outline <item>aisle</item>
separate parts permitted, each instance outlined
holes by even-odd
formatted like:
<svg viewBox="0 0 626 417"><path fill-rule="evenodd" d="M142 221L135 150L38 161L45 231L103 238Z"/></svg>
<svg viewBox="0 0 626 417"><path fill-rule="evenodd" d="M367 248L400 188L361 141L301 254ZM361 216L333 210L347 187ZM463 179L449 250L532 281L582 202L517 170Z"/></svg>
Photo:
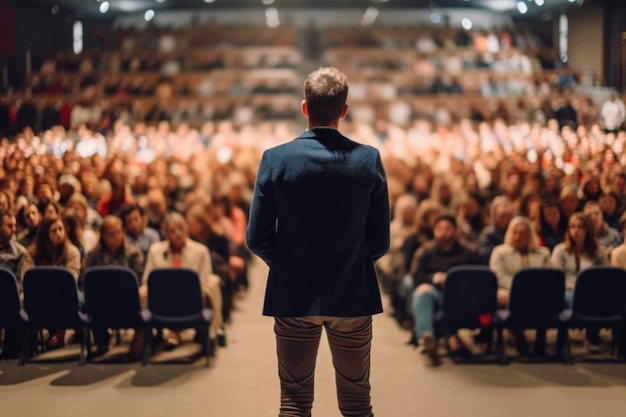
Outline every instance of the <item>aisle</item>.
<svg viewBox="0 0 626 417"><path fill-rule="evenodd" d="M219 350L209 369L203 366L203 359L191 364L153 364L144 368L137 364L91 364L79 369L75 361L56 363L30 363L19 369L15 361L0 362L0 402L3 416L72 417L136 417L145 415L151 417L276 417L278 413L279 392L271 318L260 316L267 268L256 262L251 269L249 292L237 302L232 324L228 330L228 346ZM558 363L526 364L516 363L506 367L489 364L454 364L445 358L443 366L435 369L424 367L422 355L405 343L409 335L398 327L389 314L375 315L372 357L372 394L375 416L380 417L404 417L416 415L498 417L565 415L572 417L592 416L601 411L604 417L623 416L626 393L626 364L604 363L589 364L579 363L569 368ZM323 340L320 348L316 378L316 396L312 412L314 417L341 417L337 409L333 371L327 342Z"/></svg>

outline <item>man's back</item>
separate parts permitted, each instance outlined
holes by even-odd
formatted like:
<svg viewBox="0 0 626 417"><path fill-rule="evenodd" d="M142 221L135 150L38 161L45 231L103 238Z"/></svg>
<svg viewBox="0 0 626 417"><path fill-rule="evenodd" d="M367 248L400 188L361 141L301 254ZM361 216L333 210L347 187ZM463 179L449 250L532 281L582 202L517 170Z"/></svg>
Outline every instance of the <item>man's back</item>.
<svg viewBox="0 0 626 417"><path fill-rule="evenodd" d="M389 213L386 180L378 152L372 147L358 144L344 137L336 129L316 128L307 131L296 140L266 151L258 175L257 184L263 203L252 206L251 222L248 232L250 248L271 265L264 310L264 314L282 317L291 317L317 315L342 316L357 316L373 314L382 311L373 263L387 251L389 243Z"/></svg>

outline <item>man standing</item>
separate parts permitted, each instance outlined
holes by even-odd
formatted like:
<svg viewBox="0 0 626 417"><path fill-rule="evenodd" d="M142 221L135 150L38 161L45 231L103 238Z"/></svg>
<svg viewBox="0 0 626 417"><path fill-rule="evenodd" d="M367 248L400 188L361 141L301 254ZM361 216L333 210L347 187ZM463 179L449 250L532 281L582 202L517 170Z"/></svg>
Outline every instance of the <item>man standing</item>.
<svg viewBox="0 0 626 417"><path fill-rule="evenodd" d="M621 100L618 100L615 94L611 94L609 100L602 105L600 113L604 126L605 133L617 133L620 129L626 118L626 110L624 104Z"/></svg>
<svg viewBox="0 0 626 417"><path fill-rule="evenodd" d="M373 416L370 398L370 353L372 333L372 315L383 311L373 263L389 249L389 207L386 177L378 151L374 148L351 141L338 132L339 121L345 117L348 107L346 103L348 88L346 76L334 68L320 68L305 79L302 112L308 120L308 129L293 141L265 151L258 170L247 235L249 248L270 266L263 315L274 316L281 395L280 417L295 416L310 416L313 400L315 363L322 327L326 329L335 368L339 408L343 416L366 417Z"/></svg>

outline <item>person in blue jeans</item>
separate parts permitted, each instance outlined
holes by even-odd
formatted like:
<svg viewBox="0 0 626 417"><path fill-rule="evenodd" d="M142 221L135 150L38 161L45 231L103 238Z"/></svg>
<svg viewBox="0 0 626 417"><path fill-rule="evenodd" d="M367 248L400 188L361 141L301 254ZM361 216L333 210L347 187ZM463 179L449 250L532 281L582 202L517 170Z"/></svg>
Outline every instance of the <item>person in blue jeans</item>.
<svg viewBox="0 0 626 417"><path fill-rule="evenodd" d="M473 264L480 264L480 259L477 253L459 241L456 219L450 215L442 215L437 218L433 231L434 238L426 243L416 251L412 261L411 273L415 286L415 290L412 296L412 311L415 322L415 336L425 351L429 360L429 365L435 366L441 364L437 352L437 340L434 333L434 316L439 306L441 297L441 290L446 278L448 270L455 266ZM456 336L451 336L448 341L452 353L461 349L460 342Z"/></svg>

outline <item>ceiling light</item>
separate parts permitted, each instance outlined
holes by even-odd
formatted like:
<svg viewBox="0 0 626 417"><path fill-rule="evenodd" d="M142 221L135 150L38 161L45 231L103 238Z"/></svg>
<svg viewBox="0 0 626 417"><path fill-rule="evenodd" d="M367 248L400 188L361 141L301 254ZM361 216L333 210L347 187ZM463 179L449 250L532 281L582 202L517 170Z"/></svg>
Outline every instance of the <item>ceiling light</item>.
<svg viewBox="0 0 626 417"><path fill-rule="evenodd" d="M147 22L151 21L154 17L155 16L155 12L154 11L150 9L145 12L144 17L145 21Z"/></svg>
<svg viewBox="0 0 626 417"><path fill-rule="evenodd" d="M265 5L270 5L274 3L276 1L274 0L262 0L262 3Z"/></svg>
<svg viewBox="0 0 626 417"><path fill-rule="evenodd" d="M167 0L154 0L158 3L161 4L165 2Z"/></svg>
<svg viewBox="0 0 626 417"><path fill-rule="evenodd" d="M535 0L536 5L541 7L542 6L544 5L544 0Z"/></svg>
<svg viewBox="0 0 626 417"><path fill-rule="evenodd" d="M463 18L461 21L461 25L465 30L469 30L472 29L473 25L471 20L468 18Z"/></svg>
<svg viewBox="0 0 626 417"><path fill-rule="evenodd" d="M215 2L215 0L204 0L205 3L211 3Z"/></svg>
<svg viewBox="0 0 626 417"><path fill-rule="evenodd" d="M110 7L110 3L107 1L103 1L105 2L100 3L99 9L100 13L104 14L107 13Z"/></svg>
<svg viewBox="0 0 626 417"><path fill-rule="evenodd" d="M520 13L522 14L526 14L528 11L528 6L524 3L520 1L517 4L517 8Z"/></svg>
<svg viewBox="0 0 626 417"><path fill-rule="evenodd" d="M438 13L434 12L432 13L431 13L429 17L431 22L435 24L439 24L441 21L441 15Z"/></svg>

